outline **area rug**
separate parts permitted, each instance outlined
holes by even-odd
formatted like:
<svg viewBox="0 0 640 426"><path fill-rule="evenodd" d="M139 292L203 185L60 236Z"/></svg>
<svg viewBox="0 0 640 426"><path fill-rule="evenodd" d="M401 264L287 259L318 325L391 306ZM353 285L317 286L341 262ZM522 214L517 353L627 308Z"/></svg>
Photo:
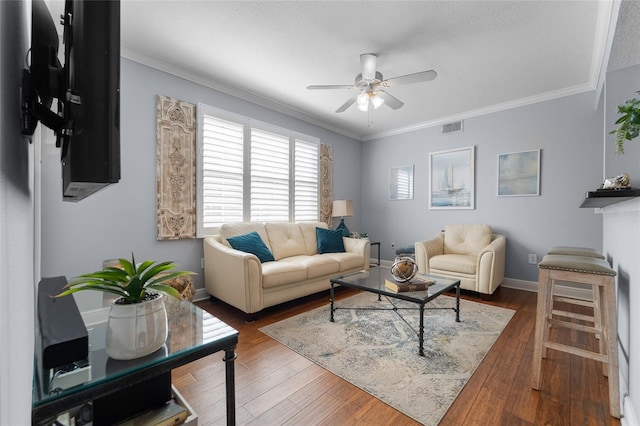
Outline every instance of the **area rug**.
<svg viewBox="0 0 640 426"><path fill-rule="evenodd" d="M436 426L516 311L465 300L460 300L460 323L455 322L455 312L450 309L429 309L425 312L424 357L418 356L418 337L412 330L395 312L353 309L339 309L334 314L335 322L330 322L329 306L318 308L261 328L261 331L293 350L421 423ZM361 293L336 302L336 307L390 307L384 296L380 302L375 294ZM455 306L455 297L442 296L427 304L428 308L449 308ZM400 310L408 323L417 330L419 323L419 310ZM414 303L393 300L396 305L403 308L417 307Z"/></svg>

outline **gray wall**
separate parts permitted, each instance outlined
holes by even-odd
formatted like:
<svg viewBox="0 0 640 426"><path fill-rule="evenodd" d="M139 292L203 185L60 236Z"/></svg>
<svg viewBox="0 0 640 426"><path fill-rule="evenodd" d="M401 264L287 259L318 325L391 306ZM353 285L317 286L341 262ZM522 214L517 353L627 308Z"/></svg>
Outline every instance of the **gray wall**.
<svg viewBox="0 0 640 426"><path fill-rule="evenodd" d="M496 232L507 235L506 278L537 281L537 266L528 263L528 253L536 253L540 259L550 246L562 244L602 248L602 216L594 214L593 209L578 208L586 191L596 189L602 182L602 162L603 106L595 107L595 93L589 92L464 120L464 132L442 135L438 126L363 143L363 194L364 212L361 231L368 232L372 240L382 241L382 259L392 260L396 253L389 244L394 241L397 246L412 245L416 241L431 238L448 223L488 223ZM472 145L476 146L475 159L475 210L432 210L428 209L429 153ZM541 149L541 176L540 197L497 197L497 154ZM389 167L415 164L414 200L390 201L388 194Z"/></svg>
<svg viewBox="0 0 640 426"><path fill-rule="evenodd" d="M31 391L34 342L34 270L34 226L33 167L34 149L20 134L20 93L22 70L29 40L30 2L2 1L0 5L0 255L0 335L3 341L0 347L0 425L30 424L31 414Z"/></svg>
<svg viewBox="0 0 640 426"><path fill-rule="evenodd" d="M138 259L176 260L180 268L199 272L194 278L197 288L204 287L200 260L203 255L202 240L156 241L156 95L165 95L193 103L201 102L316 137L333 146L334 166L334 198L353 198L356 211L361 211L361 142L343 136L224 94L123 58L121 66L121 134L122 178L120 182L105 189L78 203L62 202L59 151L55 146L52 132L46 131L43 146L42 174L43 198L42 243L42 276L64 275L69 277L99 269L103 259L128 256L132 250ZM77 294L81 310L97 309L101 303L101 295L91 292L82 292ZM347 218L347 225L357 228L361 216Z"/></svg>

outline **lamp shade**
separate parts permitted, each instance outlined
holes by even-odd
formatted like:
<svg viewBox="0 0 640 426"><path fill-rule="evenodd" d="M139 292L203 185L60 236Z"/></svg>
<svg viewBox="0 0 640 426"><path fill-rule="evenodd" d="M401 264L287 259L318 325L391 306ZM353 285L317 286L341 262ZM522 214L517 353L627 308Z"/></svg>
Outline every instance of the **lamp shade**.
<svg viewBox="0 0 640 426"><path fill-rule="evenodd" d="M352 200L334 200L332 208L332 217L349 217L354 215L353 204Z"/></svg>

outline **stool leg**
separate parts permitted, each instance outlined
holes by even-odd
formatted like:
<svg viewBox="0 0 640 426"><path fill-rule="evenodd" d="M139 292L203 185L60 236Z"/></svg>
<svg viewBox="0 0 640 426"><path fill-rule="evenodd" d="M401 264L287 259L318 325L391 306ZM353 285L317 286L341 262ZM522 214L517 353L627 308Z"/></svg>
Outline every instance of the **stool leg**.
<svg viewBox="0 0 640 426"><path fill-rule="evenodd" d="M534 347L532 369L532 389L540 390L542 360L543 352L543 339L545 334L548 333L547 318L547 311L549 304L550 288L550 281L547 269L540 269L539 273L538 292Z"/></svg>
<svg viewBox="0 0 640 426"><path fill-rule="evenodd" d="M605 286L598 286L594 285L593 288L594 295L593 299L595 304L594 309L594 327L599 328L601 331L600 335L596 334L596 338L599 339L599 350L601 354L606 354L609 358L608 343L610 337L606 325L608 322L601 302L606 299L605 290L606 292ZM608 377L609 371L609 363L602 363L604 377Z"/></svg>
<svg viewBox="0 0 640 426"><path fill-rule="evenodd" d="M543 343L549 341L549 336L552 326L550 321L553 317L554 299L556 280L550 277L548 270L544 272L547 274L547 293L545 297L546 301L545 316L544 318L545 324L543 331L542 342L543 342L541 354L542 358L547 358L547 354L548 348Z"/></svg>
<svg viewBox="0 0 640 426"><path fill-rule="evenodd" d="M603 278L603 296L601 300L605 316L604 323L606 330L603 334L606 335L608 362L608 379L610 406L610 413L613 417L620 418L619 381L619 371L617 341L615 283L613 277L607 276Z"/></svg>

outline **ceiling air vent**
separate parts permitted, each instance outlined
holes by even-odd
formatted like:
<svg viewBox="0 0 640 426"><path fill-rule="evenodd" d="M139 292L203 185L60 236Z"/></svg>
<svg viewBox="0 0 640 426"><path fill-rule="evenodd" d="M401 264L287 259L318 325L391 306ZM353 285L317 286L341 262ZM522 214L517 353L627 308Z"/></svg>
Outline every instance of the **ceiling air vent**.
<svg viewBox="0 0 640 426"><path fill-rule="evenodd" d="M463 121L457 121L455 122L447 123L442 126L442 134L446 134L454 132L461 132L463 129Z"/></svg>

